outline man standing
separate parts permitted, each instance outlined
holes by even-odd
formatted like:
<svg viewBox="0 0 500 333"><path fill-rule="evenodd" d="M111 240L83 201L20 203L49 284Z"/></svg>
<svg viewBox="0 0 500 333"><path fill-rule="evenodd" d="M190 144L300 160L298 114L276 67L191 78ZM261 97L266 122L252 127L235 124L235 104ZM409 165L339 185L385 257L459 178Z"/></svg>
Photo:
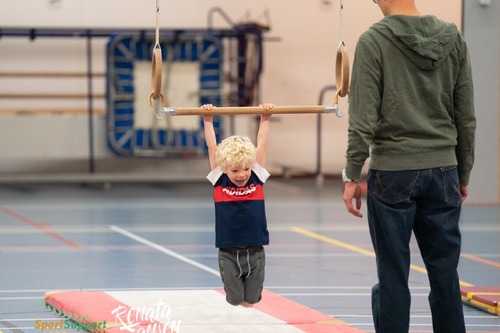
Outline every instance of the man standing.
<svg viewBox="0 0 500 333"><path fill-rule="evenodd" d="M358 183L365 160L371 157L368 175L367 209L370 234L376 255L378 282L372 289L372 309L376 333L407 333L409 329L411 295L409 289L410 253L409 242L413 231L428 273L430 288L429 300L435 333L464 333L465 328L457 268L461 249L461 236L459 228L461 205L467 196L469 178L474 160L474 141L476 125L473 97L472 74L466 42L454 24L446 23L434 16L421 16L412 0L375 0L385 17L361 35L356 48L350 92L347 162L342 174L345 185L343 199L347 209L353 215L361 217L361 191Z"/></svg>

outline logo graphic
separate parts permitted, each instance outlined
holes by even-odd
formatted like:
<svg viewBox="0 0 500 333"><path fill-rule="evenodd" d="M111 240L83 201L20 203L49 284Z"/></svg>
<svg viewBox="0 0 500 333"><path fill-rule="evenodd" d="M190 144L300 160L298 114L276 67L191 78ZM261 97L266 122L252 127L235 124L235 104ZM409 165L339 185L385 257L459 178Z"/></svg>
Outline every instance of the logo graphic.
<svg viewBox="0 0 500 333"><path fill-rule="evenodd" d="M115 322L120 323L120 331L124 331L132 333L161 333L180 332L181 320L173 320L170 306L161 300L149 307L145 306L140 307L130 308L121 305L111 311L111 313L115 315ZM143 327L145 323L147 323L147 327Z"/></svg>
<svg viewBox="0 0 500 333"><path fill-rule="evenodd" d="M79 332L89 331L97 329L101 329L104 331L107 327L107 321L97 322L93 322L89 321L89 316L80 314L72 313L68 313L57 309L48 304L45 304L45 307L51 311L59 315L66 317L68 319L62 320L51 320L53 321L35 320L34 329L44 333L46 330L50 333L66 333L65 329L75 329Z"/></svg>

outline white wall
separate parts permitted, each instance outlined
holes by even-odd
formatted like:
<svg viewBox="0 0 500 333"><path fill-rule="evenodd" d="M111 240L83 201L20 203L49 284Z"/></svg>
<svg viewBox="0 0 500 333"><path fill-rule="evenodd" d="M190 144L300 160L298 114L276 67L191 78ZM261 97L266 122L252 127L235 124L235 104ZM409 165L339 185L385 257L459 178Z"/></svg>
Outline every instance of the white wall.
<svg viewBox="0 0 500 333"><path fill-rule="evenodd" d="M264 69L261 88L261 100L279 105L317 105L320 90L325 86L334 84L334 64L336 51L340 38L340 25L339 0L168 0L160 2L161 28L207 28L207 13L211 8L220 7L235 21L257 20L263 22L263 14L267 9L271 20L271 31L266 35ZM37 27L154 28L156 0L2 0L0 4L0 24L4 27ZM3 157L12 159L33 157L61 158L71 151L71 156L79 155L83 158L88 155L87 139L74 136L85 136L85 117L77 121L63 116L50 119L51 128L36 117L21 119L14 116L1 116L0 133L7 126L13 139L0 141L0 151ZM55 40L48 42L1 38L0 43L0 71L35 70L70 66L75 70L85 70L85 41ZM273 116L273 121L269 154L269 166L272 171L279 164L298 166L313 170L316 159L316 115ZM382 17L379 8L370 0L344 0L343 33L351 61L358 36L372 24ZM338 174L343 166L346 141L347 115L341 118L331 115L323 115L323 172ZM419 0L418 5L422 13L435 15L461 26L462 0ZM104 71L104 41L95 41L93 45L95 54L93 68ZM253 117L242 117L236 121L236 130L240 132L255 133ZM66 82L58 89L86 92L86 83L76 82ZM0 99L0 108L23 108L28 101L16 101L15 105ZM96 142L97 157L109 155L105 143L100 140ZM62 83L46 81L29 88L49 89ZM29 129L32 136L37 137L36 144L15 128ZM24 83L19 82L8 87L0 81L2 91L10 89L19 90ZM96 117L96 131L105 129L103 117ZM220 16L215 16L216 27L228 27ZM334 94L327 94L325 104L330 104ZM97 81L95 90L102 90L104 83ZM346 99L339 104L346 111ZM79 107L86 108L86 101L81 101ZM102 102L96 101L96 107L104 107ZM65 128L74 128L69 136ZM43 145L45 149L39 149L36 145Z"/></svg>
<svg viewBox="0 0 500 333"><path fill-rule="evenodd" d="M470 195L467 201L471 203L499 203L499 139L500 83L500 1L492 0L490 6L480 6L477 1L465 0L465 6L464 29L473 66L473 77L475 88L475 103L477 119L476 144L476 159L470 182Z"/></svg>

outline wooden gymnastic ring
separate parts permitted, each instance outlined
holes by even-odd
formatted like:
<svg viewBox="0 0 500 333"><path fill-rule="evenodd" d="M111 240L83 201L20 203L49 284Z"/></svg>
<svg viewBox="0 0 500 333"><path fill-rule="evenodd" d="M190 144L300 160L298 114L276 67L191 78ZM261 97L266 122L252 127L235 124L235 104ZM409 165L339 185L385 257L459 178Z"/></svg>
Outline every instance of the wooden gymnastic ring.
<svg viewBox="0 0 500 333"><path fill-rule="evenodd" d="M344 43L341 43L337 51L336 58L336 80L337 92L336 97L338 101L338 96L343 97L347 95L349 91L349 78L350 74L349 61L347 51Z"/></svg>
<svg viewBox="0 0 500 333"><path fill-rule="evenodd" d="M156 99L160 98L162 81L162 52L160 46L156 45L153 50L152 65L152 98L156 100Z"/></svg>

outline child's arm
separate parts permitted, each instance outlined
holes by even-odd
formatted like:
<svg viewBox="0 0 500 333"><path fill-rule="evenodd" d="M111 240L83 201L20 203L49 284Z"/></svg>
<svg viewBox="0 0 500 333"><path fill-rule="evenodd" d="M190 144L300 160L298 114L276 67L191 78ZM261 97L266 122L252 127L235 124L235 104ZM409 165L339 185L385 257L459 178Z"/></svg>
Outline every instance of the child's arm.
<svg viewBox="0 0 500 333"><path fill-rule="evenodd" d="M213 124L213 115L203 115L204 123L204 130L206 143L208 147L208 153L210 166L211 170L215 169L217 165L215 161L215 155L217 147L216 138L215 132ZM206 110L210 110L214 107L210 104L206 104L201 107Z"/></svg>
<svg viewBox="0 0 500 333"><path fill-rule="evenodd" d="M263 167L265 167L267 151L268 141L270 126L270 122L271 114L266 113L261 115L260 124L257 137L256 156L256 162ZM275 105L267 103L262 105L261 106L266 110L270 110Z"/></svg>

